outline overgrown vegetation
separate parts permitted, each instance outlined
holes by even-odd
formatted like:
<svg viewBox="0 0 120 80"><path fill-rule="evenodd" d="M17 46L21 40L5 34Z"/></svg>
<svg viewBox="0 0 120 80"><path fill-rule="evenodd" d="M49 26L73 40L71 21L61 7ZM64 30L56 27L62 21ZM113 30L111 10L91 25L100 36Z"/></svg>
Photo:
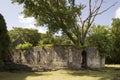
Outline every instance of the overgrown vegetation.
<svg viewBox="0 0 120 80"><path fill-rule="evenodd" d="M27 42L23 44L18 44L16 47L16 49L28 49L32 47L32 46L33 45L28 42Z"/></svg>

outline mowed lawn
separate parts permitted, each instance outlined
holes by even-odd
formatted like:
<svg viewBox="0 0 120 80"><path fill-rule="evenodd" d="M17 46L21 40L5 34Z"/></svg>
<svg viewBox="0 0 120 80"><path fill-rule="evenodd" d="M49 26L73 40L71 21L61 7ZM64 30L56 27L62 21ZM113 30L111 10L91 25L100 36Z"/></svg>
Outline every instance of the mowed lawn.
<svg viewBox="0 0 120 80"><path fill-rule="evenodd" d="M62 70L47 72L0 72L0 80L112 80L116 75L120 75L120 65L107 65L106 68L99 70Z"/></svg>

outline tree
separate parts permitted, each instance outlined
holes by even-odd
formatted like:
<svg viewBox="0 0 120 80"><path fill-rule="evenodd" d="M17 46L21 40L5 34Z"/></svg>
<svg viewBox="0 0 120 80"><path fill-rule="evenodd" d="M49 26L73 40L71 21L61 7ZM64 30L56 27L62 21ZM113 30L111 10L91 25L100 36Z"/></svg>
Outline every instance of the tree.
<svg viewBox="0 0 120 80"><path fill-rule="evenodd" d="M41 38L38 45L39 46L48 45L46 44L53 45L72 45L71 39L70 41L69 38L65 35L64 34L60 35L56 35L49 33L51 32L46 32L46 34L41 34Z"/></svg>
<svg viewBox="0 0 120 80"><path fill-rule="evenodd" d="M12 42L16 39L20 37L26 42L28 42L32 44L34 46L36 46L37 45L39 40L40 40L40 32L39 34L38 30L31 29L23 28L15 28L14 26L13 30L11 30L9 31L9 35L11 39Z"/></svg>
<svg viewBox="0 0 120 80"><path fill-rule="evenodd" d="M98 0L92 1L94 0L88 0L88 14L86 18L82 18L81 14L85 15L84 14L82 11L85 7L86 9L86 5L80 4L76 4L76 2L77 0L45 0L12 0L13 3L18 2L16 3L23 4L24 8L23 13L24 13L26 17L34 17L36 19L38 27L39 26L44 25L48 27L49 32L55 33L61 30L64 33L68 36L73 43L74 45L79 46L84 46L87 34L89 30L89 29L94 21L95 17L105 12L110 9L110 8L116 4L116 3L103 10L101 10L101 8L104 2L103 1L105 0Z"/></svg>
<svg viewBox="0 0 120 80"><path fill-rule="evenodd" d="M10 41L9 37L7 33L7 29L5 21L2 15L0 13L0 60L3 60L7 59L6 55L7 56L8 56L9 50ZM1 64L2 61L0 61Z"/></svg>
<svg viewBox="0 0 120 80"><path fill-rule="evenodd" d="M54 39L54 44L59 45L73 45L71 41L66 35L62 34L61 36L55 36Z"/></svg>
<svg viewBox="0 0 120 80"><path fill-rule="evenodd" d="M112 53L109 55L108 59L110 62L108 63L119 64L120 64L120 59L119 61L120 57L120 19L118 18L114 18L112 22L111 34L112 38Z"/></svg>
<svg viewBox="0 0 120 80"><path fill-rule="evenodd" d="M41 46L48 44L54 44L54 37L51 33L47 32L45 33L47 34L41 34L41 38L38 45L40 46L43 45Z"/></svg>
<svg viewBox="0 0 120 80"><path fill-rule="evenodd" d="M89 37L87 38L88 42L88 43L89 46L93 46L97 47L99 51L101 56L107 56L111 53L112 49L111 51L112 47L112 44L111 39L110 35L111 37L110 33L110 29L108 27L99 25L93 25L95 26L91 27L91 32L89 33Z"/></svg>

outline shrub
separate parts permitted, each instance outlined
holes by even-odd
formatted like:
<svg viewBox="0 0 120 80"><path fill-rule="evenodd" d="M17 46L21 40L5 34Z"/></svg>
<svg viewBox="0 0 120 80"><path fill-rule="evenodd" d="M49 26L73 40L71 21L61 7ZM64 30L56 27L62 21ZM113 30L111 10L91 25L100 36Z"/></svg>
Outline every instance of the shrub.
<svg viewBox="0 0 120 80"><path fill-rule="evenodd" d="M26 43L17 45L16 48L17 49L28 49L32 47L32 44L28 42Z"/></svg>

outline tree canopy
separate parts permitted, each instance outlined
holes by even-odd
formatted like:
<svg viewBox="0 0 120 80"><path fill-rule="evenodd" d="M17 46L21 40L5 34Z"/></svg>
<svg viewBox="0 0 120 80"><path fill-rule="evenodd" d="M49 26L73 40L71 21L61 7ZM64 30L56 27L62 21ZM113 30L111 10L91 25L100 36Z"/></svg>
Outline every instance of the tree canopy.
<svg viewBox="0 0 120 80"><path fill-rule="evenodd" d="M34 17L36 20L38 26L44 25L44 26L48 27L49 32L54 33L55 33L61 30L62 32L66 34L73 43L74 45L79 46L84 45L88 31L97 15L99 15L110 9L111 7L115 5L115 4L112 5L105 9L101 11L101 8L104 2L103 1L105 0L98 0L92 1L94 0L88 0L88 5L80 4L76 4L76 0L44 0L12 0L13 3L18 2L16 3L23 4L24 8L23 12L25 15L25 17ZM84 16L84 12L83 14L82 10L87 7L88 7L88 14L85 19L82 19L82 13Z"/></svg>

